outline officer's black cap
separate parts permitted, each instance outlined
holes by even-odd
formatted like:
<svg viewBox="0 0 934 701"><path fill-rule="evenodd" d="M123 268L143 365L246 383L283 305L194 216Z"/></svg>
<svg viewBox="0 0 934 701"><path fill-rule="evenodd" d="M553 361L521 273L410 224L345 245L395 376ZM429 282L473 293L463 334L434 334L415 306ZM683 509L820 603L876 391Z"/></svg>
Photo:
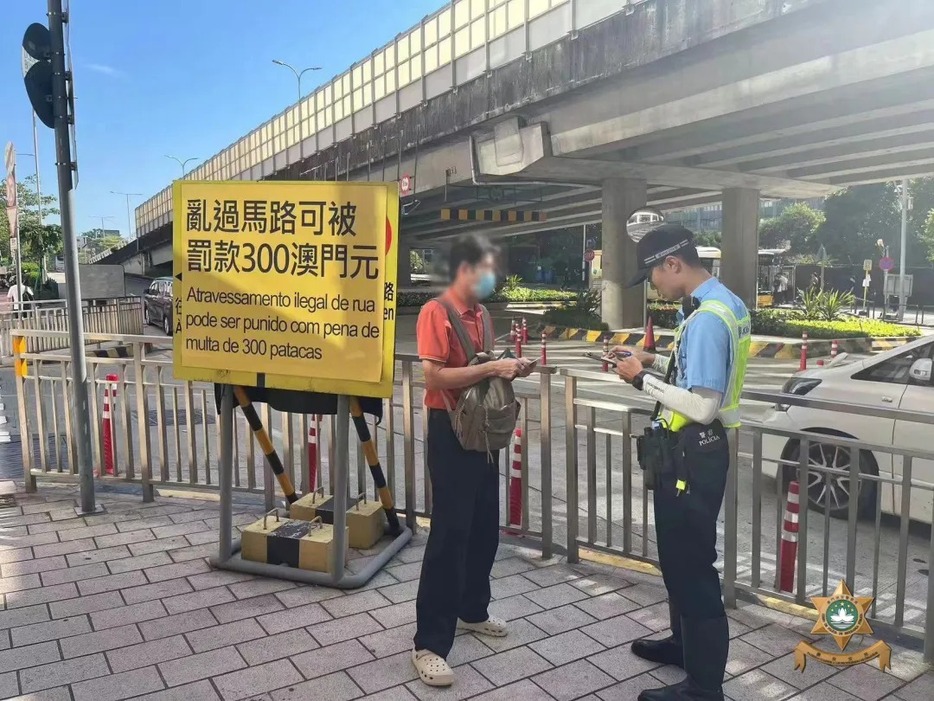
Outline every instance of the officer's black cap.
<svg viewBox="0 0 934 701"><path fill-rule="evenodd" d="M694 247L694 236L691 231L677 223L664 223L646 233L637 243L636 252L639 267L637 273L629 282L627 286L632 287L641 284L648 278L653 267L657 266L667 257L675 254L680 251Z"/></svg>

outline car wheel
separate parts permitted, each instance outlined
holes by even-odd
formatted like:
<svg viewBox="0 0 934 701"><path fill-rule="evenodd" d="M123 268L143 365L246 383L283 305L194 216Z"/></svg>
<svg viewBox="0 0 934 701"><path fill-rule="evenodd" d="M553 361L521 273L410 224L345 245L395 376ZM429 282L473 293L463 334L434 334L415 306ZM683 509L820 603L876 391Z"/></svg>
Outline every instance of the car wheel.
<svg viewBox="0 0 934 701"><path fill-rule="evenodd" d="M148 326L152 325L152 323L148 306L144 305L144 325Z"/></svg>
<svg viewBox="0 0 934 701"><path fill-rule="evenodd" d="M167 314L163 314L163 330L166 336L172 336L172 326L170 316Z"/></svg>
<svg viewBox="0 0 934 701"><path fill-rule="evenodd" d="M849 471L854 450L831 444L814 442L809 444L808 501L810 508L822 513L828 511L833 518L848 519L850 500L854 497L849 476L829 473L819 469L827 467ZM871 515L875 508L876 483L868 480L859 480L858 492L855 496L858 502L857 513L861 516ZM864 475L878 475L878 468L870 451L858 451L859 472ZM800 445L798 441L789 441L783 454L786 461L798 463L800 454ZM798 471L794 466L786 465L784 469L784 482L786 486L791 481L797 479Z"/></svg>

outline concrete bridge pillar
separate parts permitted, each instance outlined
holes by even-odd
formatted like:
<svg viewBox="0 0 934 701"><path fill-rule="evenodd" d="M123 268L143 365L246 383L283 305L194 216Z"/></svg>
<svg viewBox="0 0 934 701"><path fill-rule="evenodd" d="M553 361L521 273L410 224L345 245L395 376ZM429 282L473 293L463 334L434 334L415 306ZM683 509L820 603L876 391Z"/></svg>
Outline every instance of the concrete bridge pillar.
<svg viewBox="0 0 934 701"><path fill-rule="evenodd" d="M723 190L723 225L721 249L721 281L745 302L749 309L755 309L757 304L759 194L759 190L739 188Z"/></svg>
<svg viewBox="0 0 934 701"><path fill-rule="evenodd" d="M602 266L603 272L602 319L612 330L641 326L643 321L644 290L642 286L627 290L625 286L637 269L635 245L626 234L626 225L629 218L636 209L645 206L647 199L647 184L645 180L627 179L612 179L602 182Z"/></svg>

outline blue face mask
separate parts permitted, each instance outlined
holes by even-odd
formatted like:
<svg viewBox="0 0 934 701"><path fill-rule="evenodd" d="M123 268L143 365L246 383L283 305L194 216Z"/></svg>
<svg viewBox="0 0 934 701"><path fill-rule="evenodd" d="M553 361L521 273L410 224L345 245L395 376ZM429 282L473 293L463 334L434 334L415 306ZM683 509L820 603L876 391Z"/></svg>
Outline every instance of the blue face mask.
<svg viewBox="0 0 934 701"><path fill-rule="evenodd" d="M478 299L482 300L487 298L495 292L496 280L495 274L491 271L486 271L481 274L475 286L474 291Z"/></svg>

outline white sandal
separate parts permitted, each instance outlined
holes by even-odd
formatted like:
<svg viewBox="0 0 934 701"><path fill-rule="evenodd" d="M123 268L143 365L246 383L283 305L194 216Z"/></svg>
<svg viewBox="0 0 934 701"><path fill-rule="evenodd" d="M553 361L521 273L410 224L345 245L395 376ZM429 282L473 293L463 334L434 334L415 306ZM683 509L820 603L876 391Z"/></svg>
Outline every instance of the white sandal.
<svg viewBox="0 0 934 701"><path fill-rule="evenodd" d="M454 681L454 673L444 658L428 650L412 650L412 660L421 680L427 685L435 687L447 687L452 685Z"/></svg>
<svg viewBox="0 0 934 701"><path fill-rule="evenodd" d="M458 619L457 629L469 631L482 635L499 638L504 637L508 634L508 624L502 619L494 617L490 617L485 621L477 623L469 623Z"/></svg>

